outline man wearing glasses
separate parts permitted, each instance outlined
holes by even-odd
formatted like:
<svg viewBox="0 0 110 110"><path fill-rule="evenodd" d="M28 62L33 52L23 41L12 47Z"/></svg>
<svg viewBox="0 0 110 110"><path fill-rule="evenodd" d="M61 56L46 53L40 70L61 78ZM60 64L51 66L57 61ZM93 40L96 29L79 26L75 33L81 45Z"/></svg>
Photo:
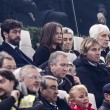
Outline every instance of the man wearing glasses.
<svg viewBox="0 0 110 110"><path fill-rule="evenodd" d="M19 83L18 89L20 89L25 95L30 94L37 95L39 89L39 85L41 78L38 68L32 65L27 65L25 66L24 66L20 69L18 77Z"/></svg>

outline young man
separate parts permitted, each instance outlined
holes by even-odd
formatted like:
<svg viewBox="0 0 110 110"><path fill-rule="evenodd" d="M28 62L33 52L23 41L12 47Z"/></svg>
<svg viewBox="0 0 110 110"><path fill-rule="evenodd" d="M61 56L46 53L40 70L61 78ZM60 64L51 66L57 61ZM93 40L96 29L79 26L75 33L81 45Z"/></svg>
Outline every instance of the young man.
<svg viewBox="0 0 110 110"><path fill-rule="evenodd" d="M89 31L89 33L90 37L98 39L101 44L101 56L105 58L110 49L109 48L109 36L110 32L109 28L105 25L101 24L96 24L92 26L91 27Z"/></svg>
<svg viewBox="0 0 110 110"><path fill-rule="evenodd" d="M105 84L109 82L110 82L110 75L105 66L106 65L103 65L99 63L100 59L101 50L101 46L98 40L93 38L87 37L89 38L85 38L81 45L80 51L81 55L74 61L74 64L76 67L77 76L80 78L82 84L86 85L86 86L88 90L88 92L93 93L95 95L97 106L98 108L101 104L103 99L103 94L102 89Z"/></svg>
<svg viewBox="0 0 110 110"><path fill-rule="evenodd" d="M1 25L1 34L3 38L4 42L3 41L1 48L0 46L0 51L5 51L13 57L17 65L17 67L19 67L23 66L27 64L34 64L31 60L31 59L26 56L22 51L17 48L19 48L20 36L22 27L22 23L16 20L10 19L8 19L4 21Z"/></svg>

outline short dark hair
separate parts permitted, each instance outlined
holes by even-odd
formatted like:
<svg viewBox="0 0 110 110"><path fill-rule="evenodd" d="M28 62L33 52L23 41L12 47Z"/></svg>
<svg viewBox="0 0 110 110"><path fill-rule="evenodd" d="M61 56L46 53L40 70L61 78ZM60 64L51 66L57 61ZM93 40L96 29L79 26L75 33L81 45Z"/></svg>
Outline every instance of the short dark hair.
<svg viewBox="0 0 110 110"><path fill-rule="evenodd" d="M5 32L9 33L11 29L18 28L22 28L23 26L24 25L20 22L16 20L12 19L6 19L1 25L1 35L4 41L5 39L5 35L4 37L3 32Z"/></svg>
<svg viewBox="0 0 110 110"><path fill-rule="evenodd" d="M105 85L104 85L103 89L103 93L110 93L110 83L109 83Z"/></svg>
<svg viewBox="0 0 110 110"><path fill-rule="evenodd" d="M14 81L15 83L14 88L15 90L18 84L18 81L16 79L14 75L10 70L6 69L0 69L0 76L1 76L5 78L10 81Z"/></svg>

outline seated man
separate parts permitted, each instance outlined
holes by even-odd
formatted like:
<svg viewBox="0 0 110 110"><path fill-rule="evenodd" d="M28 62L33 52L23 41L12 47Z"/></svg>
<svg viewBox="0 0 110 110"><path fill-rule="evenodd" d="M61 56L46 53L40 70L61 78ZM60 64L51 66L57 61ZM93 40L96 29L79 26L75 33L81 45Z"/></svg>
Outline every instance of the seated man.
<svg viewBox="0 0 110 110"><path fill-rule="evenodd" d="M37 96L38 95L39 85L41 78L41 76L38 70L38 68L33 65L27 65L22 67L17 75L19 82L19 84L18 89L22 91L24 95L32 94Z"/></svg>
<svg viewBox="0 0 110 110"><path fill-rule="evenodd" d="M110 83L109 83L105 85L104 84L103 91L104 99L102 104L100 108L97 110L110 110Z"/></svg>
<svg viewBox="0 0 110 110"><path fill-rule="evenodd" d="M0 68L3 68L8 69L12 71L14 71L16 68L16 63L13 57L6 52L2 51L1 53L0 51Z"/></svg>
<svg viewBox="0 0 110 110"><path fill-rule="evenodd" d="M101 24L96 24L92 26L91 27L89 31L89 33L90 37L98 39L101 44L101 56L105 58L110 49L109 48L109 44L108 46L109 42L109 36L110 32L109 28L105 25Z"/></svg>
<svg viewBox="0 0 110 110"><path fill-rule="evenodd" d="M38 100L39 101L35 103L38 104L39 102L43 103L43 107L44 106L46 110L71 110L67 103L66 104L66 100L65 102L64 100L59 98L58 96L57 98L58 91L58 87L57 78L53 77L54 76L46 75L48 76L43 76L42 81L40 83L40 94Z"/></svg>
<svg viewBox="0 0 110 110"><path fill-rule="evenodd" d="M34 95L30 95L24 96L20 91L16 90L17 83L17 79L16 81L15 77L11 71L3 69L0 69L0 110L10 110L14 109L19 110L44 110L42 105L42 108L41 105L43 104L35 105L33 107L34 101L35 103L36 97Z"/></svg>
<svg viewBox="0 0 110 110"><path fill-rule="evenodd" d="M105 66L105 65L99 63L100 59L101 51L101 47L100 42L96 39L88 37L89 38L85 38L81 44L80 53L82 54L73 62L76 67L76 71L77 75L80 79L82 84L84 84L87 88L89 93L93 93L95 95L97 106L98 108L101 104L103 99L103 92L102 90L104 85L110 82L110 75Z"/></svg>
<svg viewBox="0 0 110 110"><path fill-rule="evenodd" d="M11 55L14 59L16 63L17 67L19 67L23 66L27 64L34 64L31 60L31 59L26 56L22 51L18 49L20 40L20 35L22 27L22 23L16 20L10 19L8 19L2 23L1 26L1 34L4 40L4 42L3 42L1 47L0 45L0 51L4 51Z"/></svg>
<svg viewBox="0 0 110 110"><path fill-rule="evenodd" d="M75 85L75 83L73 77L69 75L67 75L68 69L68 65L69 63L66 53L61 51L57 51L51 54L49 59L48 62L48 67L46 67L46 69L41 72L41 75L51 75L57 78L58 78L58 88L61 90L66 90L64 91L69 92L70 88L74 85Z"/></svg>

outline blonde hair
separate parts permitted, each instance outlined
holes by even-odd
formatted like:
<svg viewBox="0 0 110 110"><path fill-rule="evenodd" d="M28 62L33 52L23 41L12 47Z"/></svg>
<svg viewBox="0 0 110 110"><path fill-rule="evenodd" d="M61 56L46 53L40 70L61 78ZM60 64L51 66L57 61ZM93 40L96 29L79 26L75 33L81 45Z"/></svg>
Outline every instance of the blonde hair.
<svg viewBox="0 0 110 110"><path fill-rule="evenodd" d="M87 92L88 94L88 91L85 85L81 84L80 85L76 85L71 88L69 92L69 96L68 101L69 104L73 102L75 95L79 92Z"/></svg>
<svg viewBox="0 0 110 110"><path fill-rule="evenodd" d="M87 53L91 46L98 44L100 46L101 46L100 42L96 39L94 38L88 37L84 39L81 44L80 49L80 54L84 55L83 56Z"/></svg>

